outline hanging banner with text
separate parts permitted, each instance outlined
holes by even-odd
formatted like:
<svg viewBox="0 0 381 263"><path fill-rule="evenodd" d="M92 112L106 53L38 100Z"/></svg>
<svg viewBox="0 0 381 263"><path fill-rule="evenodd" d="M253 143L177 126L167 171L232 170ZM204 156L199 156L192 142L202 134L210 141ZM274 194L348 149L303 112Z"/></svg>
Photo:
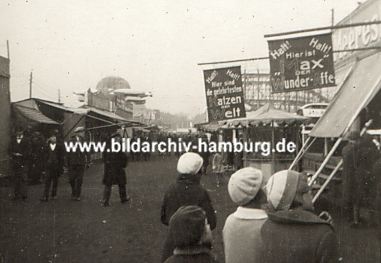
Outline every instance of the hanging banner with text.
<svg viewBox="0 0 381 263"><path fill-rule="evenodd" d="M222 68L218 69L204 70L204 78L209 122L223 120L246 117L242 84L241 71L241 66L236 67Z"/></svg>
<svg viewBox="0 0 381 263"><path fill-rule="evenodd" d="M335 77L332 47L332 38L330 34L325 34L296 38L277 40L272 40L268 41L270 66L270 79L273 93L298 91L303 90L309 90L319 88L335 86Z"/></svg>

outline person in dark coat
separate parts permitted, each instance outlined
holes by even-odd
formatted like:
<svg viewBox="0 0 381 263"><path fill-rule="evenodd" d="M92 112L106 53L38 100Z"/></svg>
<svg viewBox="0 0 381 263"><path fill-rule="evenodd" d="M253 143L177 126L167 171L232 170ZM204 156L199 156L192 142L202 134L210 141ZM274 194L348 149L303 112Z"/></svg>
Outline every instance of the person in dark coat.
<svg viewBox="0 0 381 263"><path fill-rule="evenodd" d="M105 152L103 157L104 161L104 174L103 183L105 186L104 190L103 205L106 207L110 205L109 202L111 194L112 189L112 185L119 185L119 193L121 202L124 203L131 199L127 196L126 185L126 178L125 169L127 165L127 157L125 153L121 150L118 152ZM121 135L118 133L116 133L111 136L111 140L113 140L118 143L121 143Z"/></svg>
<svg viewBox="0 0 381 263"><path fill-rule="evenodd" d="M352 212L352 220L353 218L352 226L355 227L359 226L360 222L360 214L361 206L365 206L372 207L376 198L376 185L374 176L372 174L372 168L379 155L376 147L368 135L361 137L358 132L351 132L348 137L349 141L348 145L344 147L342 152L343 158L343 174L344 182L343 180L344 201L348 210Z"/></svg>
<svg viewBox="0 0 381 263"><path fill-rule="evenodd" d="M204 176L207 172L207 169L209 165L209 163L210 153L208 147L207 149L198 149L200 155L203 159L202 173ZM200 138L202 142L209 146L208 144L209 142L207 136L204 134L202 134L201 138Z"/></svg>
<svg viewBox="0 0 381 263"><path fill-rule="evenodd" d="M79 201L81 200L80 195L81 197L81 191L84 173L87 165L87 158L88 156L86 152L80 151L78 147L75 151L67 152L67 162L68 166L69 182L71 186L72 192L71 196L72 200ZM74 134L71 138L69 142L75 144L78 143L84 143L84 127L77 127L74 132Z"/></svg>
<svg viewBox="0 0 381 263"><path fill-rule="evenodd" d="M9 148L10 161L11 165L11 170L13 175L14 191L14 195L13 200L21 199L24 200L27 198L27 164L29 163L30 155L30 141L21 129L16 131L16 135L11 141Z"/></svg>
<svg viewBox="0 0 381 263"><path fill-rule="evenodd" d="M342 150L343 166L342 176L343 180L342 197L343 195L343 207L345 214L348 214L350 219L355 224L359 224L358 214L356 210L358 206L358 202L359 194L356 194L359 192L358 188L360 184L358 181L358 178L356 178L356 171L358 167L358 163L359 143L360 133L356 131L351 131L347 137L348 141Z"/></svg>
<svg viewBox="0 0 381 263"><path fill-rule="evenodd" d="M28 166L28 176L30 184L37 184L41 183L42 175L44 171L44 161L45 163L44 157L45 147L46 145L44 137L39 131L35 131L32 135L31 138L30 161L29 165Z"/></svg>
<svg viewBox="0 0 381 263"><path fill-rule="evenodd" d="M175 247L173 255L168 258L164 263L210 263L217 262L211 252L212 236L209 224L207 222L205 212L204 210L197 206L182 206L172 216L169 223L169 234L173 241Z"/></svg>
<svg viewBox="0 0 381 263"><path fill-rule="evenodd" d="M243 153L245 152L241 151L239 151L234 154L234 165L236 170L238 170L242 168L243 168L243 160L244 156ZM243 145L243 140L240 135L240 137L239 137L237 142L242 143Z"/></svg>
<svg viewBox="0 0 381 263"><path fill-rule="evenodd" d="M143 143L147 144L147 142L150 146L152 145L152 141L149 134L147 133L146 133L143 138ZM148 152L143 152L143 157L144 161L149 161L151 156L151 152L147 151Z"/></svg>
<svg viewBox="0 0 381 263"><path fill-rule="evenodd" d="M324 219L314 214L313 209L312 199L307 182L307 178L304 174L289 170L285 170L276 173L269 179L266 186L268 205L268 220L262 225L261 234L263 245L263 250L260 262L273 263L288 263L292 262L315 263L338 262L339 258L337 250L338 246L335 232L331 223L332 221L328 213L324 212L326 218Z"/></svg>
<svg viewBox="0 0 381 263"><path fill-rule="evenodd" d="M216 218L215 211L212 205L208 192L200 185L201 173L201 169L203 162L202 158L197 153L189 152L184 154L179 158L177 166L178 177L176 183L172 184L166 192L164 196L161 211L161 221L164 225L168 225L171 217L175 213L179 207L186 205L196 205L202 208L206 213L206 217L212 230L216 227ZM173 241L169 235L164 244L161 263L173 254L174 246Z"/></svg>
<svg viewBox="0 0 381 263"><path fill-rule="evenodd" d="M57 193L58 180L60 176L63 172L64 150L62 145L58 143L56 135L53 135L48 139L46 147L44 147L44 153L42 158L46 161L45 170L46 175L45 180L45 184L43 196L41 201L48 201L49 195L50 186L52 185L52 190L51 195L52 199L56 199Z"/></svg>
<svg viewBox="0 0 381 263"><path fill-rule="evenodd" d="M379 158L375 162L372 169L372 175L374 176L375 180L375 191L376 197L375 202L376 222L375 221L377 228L377 236L380 243L381 245L381 157L379 154ZM380 253L381 251L381 246L379 246L380 248Z"/></svg>
<svg viewBox="0 0 381 263"><path fill-rule="evenodd" d="M364 134L361 138L359 144L359 155L358 168L356 172L361 179L362 187L360 206L365 206L369 208L373 208L374 201L376 197L376 192L375 194L376 189L375 184L376 186L376 179L373 173L372 174L372 169L379 156L379 153L376 146L373 142L371 138L368 134Z"/></svg>

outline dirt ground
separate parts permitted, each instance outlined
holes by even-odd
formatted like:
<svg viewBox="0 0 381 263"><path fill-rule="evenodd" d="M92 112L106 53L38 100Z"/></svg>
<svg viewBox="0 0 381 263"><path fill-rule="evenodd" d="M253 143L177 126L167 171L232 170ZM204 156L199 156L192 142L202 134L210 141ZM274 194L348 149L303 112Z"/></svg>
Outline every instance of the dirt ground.
<svg viewBox="0 0 381 263"><path fill-rule="evenodd" d="M127 169L128 189L131 200L126 204L120 204L117 188L113 188L111 207L103 208L99 201L102 197L103 187L101 183L103 168L102 164L95 164L88 169L84 179L82 201L78 202L70 201L70 188L65 176L59 179L58 200L42 203L38 200L42 194L42 185L29 186L29 197L27 201L11 201L12 188L6 187L0 187L0 262L93 262L111 262L115 263L124 262L134 263L149 262L158 262L167 227L162 225L160 221L160 204L166 188L176 179L176 157L155 158L147 162L131 162ZM379 246L374 228L351 229L339 219L335 218L340 241L340 251L342 258L342 262L378 262ZM202 184L210 193L217 215L218 222L217 227L214 231L214 252L218 258L219 262L223 262L223 250L221 233L225 218L236 209L228 195L226 185L217 188L214 177L208 175L203 177Z"/></svg>

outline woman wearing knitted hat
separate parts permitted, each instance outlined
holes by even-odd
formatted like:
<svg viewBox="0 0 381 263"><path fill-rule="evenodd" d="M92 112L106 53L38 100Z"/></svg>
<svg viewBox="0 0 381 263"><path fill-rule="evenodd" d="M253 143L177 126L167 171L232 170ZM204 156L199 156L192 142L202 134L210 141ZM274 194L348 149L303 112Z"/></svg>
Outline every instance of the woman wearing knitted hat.
<svg viewBox="0 0 381 263"><path fill-rule="evenodd" d="M267 197L269 209L268 214L268 219L262 227L261 231L264 249L260 262L272 263L301 262L305 263L314 262L338 262L336 235L330 221L324 220L313 213L312 197L310 194L307 182L307 178L304 174L289 170L285 170L276 173L270 178L266 185Z"/></svg>
<svg viewBox="0 0 381 263"><path fill-rule="evenodd" d="M263 176L260 170L250 167L246 167L235 172L231 177L228 184L228 192L233 202L238 205L237 210L226 219L223 231L223 235L225 258L225 263L234 263L259 262L260 256L262 250L261 229L267 218L267 214L262 208L266 201L266 195L262 189L263 183Z"/></svg>
<svg viewBox="0 0 381 263"><path fill-rule="evenodd" d="M179 207L187 205L196 205L202 208L206 213L206 217L212 230L216 227L216 218L215 211L212 205L208 192L200 185L201 173L201 168L203 164L203 159L199 154L191 152L187 152L180 157L178 161L177 168L178 175L175 183L171 185L165 194L164 197L161 209L161 220L164 225L168 225L171 217L178 209ZM164 244L162 258L162 262L172 255L175 247L170 236L169 235Z"/></svg>

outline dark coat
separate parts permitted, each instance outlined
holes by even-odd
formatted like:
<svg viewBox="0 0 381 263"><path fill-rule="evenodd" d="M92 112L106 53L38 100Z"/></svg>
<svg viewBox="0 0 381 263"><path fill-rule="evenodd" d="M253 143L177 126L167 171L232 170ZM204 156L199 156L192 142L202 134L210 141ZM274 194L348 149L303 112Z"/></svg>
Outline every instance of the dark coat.
<svg viewBox="0 0 381 263"><path fill-rule="evenodd" d="M377 212L376 214L377 216L377 232L379 240L381 240L381 212L380 214L381 208L381 156L375 163L373 166L372 173L375 178L376 183L375 184L375 189L376 201L374 207Z"/></svg>
<svg viewBox="0 0 381 263"><path fill-rule="evenodd" d="M50 148L49 141L44 148L43 157L43 159L45 163L45 169L48 170L55 170L61 173L63 172L64 156L64 146L61 144L57 142L56 145L55 149L53 150Z"/></svg>
<svg viewBox="0 0 381 263"><path fill-rule="evenodd" d="M67 162L69 169L72 167L76 166L80 166L83 168L86 166L88 157L88 153L79 151L81 150L79 148L78 146L75 152L72 151L68 152L67 153ZM77 138L76 136L72 136L69 142L74 144L77 142ZM84 143L84 138L80 136L78 136L79 140L78 142L80 143Z"/></svg>
<svg viewBox="0 0 381 263"><path fill-rule="evenodd" d="M121 185L125 185L126 183L126 178L125 169L127 165L127 157L125 153L121 151L119 152L109 153L105 153L104 156L104 173L103 184L107 186L110 186L114 184Z"/></svg>
<svg viewBox="0 0 381 263"><path fill-rule="evenodd" d="M31 160L36 166L40 166L40 162L41 163L43 164L44 160L44 155L46 144L43 136L41 135L36 135L31 138L30 146L31 146L30 152L31 150Z"/></svg>
<svg viewBox="0 0 381 263"><path fill-rule="evenodd" d="M373 166L372 171L372 175L375 179L375 192L376 200L375 207L376 211L381 211L381 157L377 160L376 160ZM380 220L379 223L379 230L381 234L381 213L377 213L380 215L378 215Z"/></svg>
<svg viewBox="0 0 381 263"><path fill-rule="evenodd" d="M369 136L365 135L360 142L359 149L359 166L357 170L357 176L361 178L361 183L362 189L360 197L362 199L360 200L361 204L367 207L374 207L374 201L376 198L376 176L372 173L372 169L376 162L379 157L379 153L375 145Z"/></svg>
<svg viewBox="0 0 381 263"><path fill-rule="evenodd" d="M343 166L342 176L343 180L343 189L342 187L343 195L343 200L346 205L351 206L356 200L358 196L357 192L359 192L358 185L361 185L357 180L356 175L356 171L358 167L358 163L359 143L348 143L342 150Z"/></svg>
<svg viewBox="0 0 381 263"><path fill-rule="evenodd" d="M348 204L352 203L359 204L361 203L369 206L375 198L375 178L372 173L372 168L379 155L376 147L368 136L365 136L357 142L353 144L348 144L342 149L343 163L343 191L344 201Z"/></svg>
<svg viewBox="0 0 381 263"><path fill-rule="evenodd" d="M30 160L30 155L31 157L30 150L30 140L25 136L24 136L19 144L17 141L16 137L12 138L11 142L9 146L9 152L11 163L12 168L14 169L18 169L23 167L27 165Z"/></svg>
<svg viewBox="0 0 381 263"><path fill-rule="evenodd" d="M166 260L165 263L214 263L218 263L217 262L214 257L211 253L209 248L203 247L199 249L190 247L191 248L185 248L177 251L176 255L173 255Z"/></svg>
<svg viewBox="0 0 381 263"><path fill-rule="evenodd" d="M264 251L260 262L273 263L292 263L296 262L313 263L338 262L337 245L336 235L331 225L311 212L297 209L298 210L280 211L273 213L268 213L269 218L264 224L261 230L261 233L264 247Z"/></svg>
<svg viewBox="0 0 381 263"><path fill-rule="evenodd" d="M216 227L216 217L215 212L213 207L208 193L200 184L200 178L196 175L191 175L183 174L178 176L176 183L170 186L166 193L165 193L161 209L161 222L167 226L171 217L177 210L179 207L187 205L195 205L201 207L206 212L206 216L212 230ZM165 240L161 261L163 262L172 255L173 251L175 247L170 237Z"/></svg>
<svg viewBox="0 0 381 263"><path fill-rule="evenodd" d="M207 218L212 230L216 227L216 217L215 212L213 207L208 193L200 184L200 178L196 175L188 175L184 174L178 176L176 183L170 186L166 193L165 193L161 209L161 222L167 226L171 217L177 210L179 207L187 205L195 205L201 207L206 213Z"/></svg>

